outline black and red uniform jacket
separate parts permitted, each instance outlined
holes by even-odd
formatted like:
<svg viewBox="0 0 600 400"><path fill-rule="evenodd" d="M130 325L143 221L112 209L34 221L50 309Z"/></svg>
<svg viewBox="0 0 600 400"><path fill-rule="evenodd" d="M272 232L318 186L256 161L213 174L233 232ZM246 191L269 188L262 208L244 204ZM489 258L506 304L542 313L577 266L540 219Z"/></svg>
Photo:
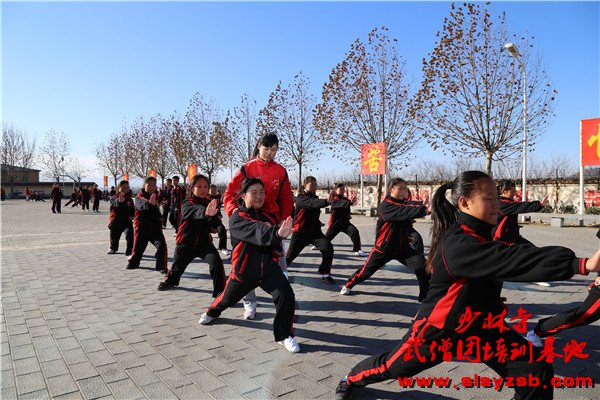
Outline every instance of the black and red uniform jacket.
<svg viewBox="0 0 600 400"><path fill-rule="evenodd" d="M61 189L56 187L52 189L50 197L52 198L50 199L55 199L59 200L63 198L63 193Z"/></svg>
<svg viewBox="0 0 600 400"><path fill-rule="evenodd" d="M409 245L409 234L408 230L412 227L413 219L425 216L427 212L426 208L419 202L408 201L394 198L388 194L378 207L378 219L376 227L376 237L375 250L384 253L394 254L400 252Z"/></svg>
<svg viewBox="0 0 600 400"><path fill-rule="evenodd" d="M115 189L111 189L113 190L110 190L109 195L111 197L115 196L116 194L117 196L117 191Z"/></svg>
<svg viewBox="0 0 600 400"><path fill-rule="evenodd" d="M149 235L160 231L162 235L162 220L160 211L158 198L155 206L150 205L149 201L151 194L142 189L135 198L134 201L135 211L133 223L134 227L138 232ZM159 192L156 192L158 197Z"/></svg>
<svg viewBox="0 0 600 400"><path fill-rule="evenodd" d="M539 201L525 202L518 202L502 196L499 199L499 208L496 225L493 229L493 236L494 240L498 240L510 243L516 243L519 236L518 214L533 212L537 212L543 208Z"/></svg>
<svg viewBox="0 0 600 400"><path fill-rule="evenodd" d="M333 202L331 204L331 213L330 218L328 224L328 229L337 228L343 228L347 227L349 222L351 218L351 203L349 199L343 195L336 195Z"/></svg>
<svg viewBox="0 0 600 400"><path fill-rule="evenodd" d="M172 198L173 186L172 185L170 186L166 186L161 190L162 204L164 206L170 207L171 205Z"/></svg>
<svg viewBox="0 0 600 400"><path fill-rule="evenodd" d="M282 250L281 245L283 238L278 235L279 227L273 218L259 210L249 209L242 205L235 209L229 220L229 227L233 248L231 259L232 268L230 277L240 282L257 282L276 270L281 271L278 260Z"/></svg>
<svg viewBox="0 0 600 400"><path fill-rule="evenodd" d="M198 249L213 242L211 233L211 229L217 226L221 220L216 216L210 217L205 215L206 209L211 200L207 197L203 198L197 197L193 195L183 201L181 210L180 223L176 238L176 245L180 246L184 245L194 249Z"/></svg>
<svg viewBox="0 0 600 400"><path fill-rule="evenodd" d="M186 189L179 185L172 189L171 196L171 206L178 210L181 210L182 204L185 198L186 194Z"/></svg>
<svg viewBox="0 0 600 400"><path fill-rule="evenodd" d="M87 202L85 201L90 201L91 197L91 194L89 189L81 189L81 195L82 201Z"/></svg>
<svg viewBox="0 0 600 400"><path fill-rule="evenodd" d="M295 207L293 215L294 223L293 228L293 232L308 235L312 235L321 232L321 224L319 219L320 213L320 209L328 206L329 204L326 199L319 199L314 193L306 192L294 198L295 202Z"/></svg>
<svg viewBox="0 0 600 400"><path fill-rule="evenodd" d="M122 227L128 225L133 220L135 212L135 208L133 199L125 194L124 201L119 203L119 196L115 194L110 200L110 204L109 219L108 228L118 227Z"/></svg>
<svg viewBox="0 0 600 400"><path fill-rule="evenodd" d="M585 266L587 258L577 258L571 249L557 246L537 247L529 245L509 244L492 240L491 230L494 226L465 213L459 213L458 221L448 229L439 243L432 261L433 271L427 296L421 305L416 320L425 318L427 325L453 332L461 326L460 318L468 306L473 313L480 312L478 326L491 312L495 317L504 311L504 306L500 298L501 285L497 281L529 282L536 281L555 281L569 279L575 274L588 275Z"/></svg>

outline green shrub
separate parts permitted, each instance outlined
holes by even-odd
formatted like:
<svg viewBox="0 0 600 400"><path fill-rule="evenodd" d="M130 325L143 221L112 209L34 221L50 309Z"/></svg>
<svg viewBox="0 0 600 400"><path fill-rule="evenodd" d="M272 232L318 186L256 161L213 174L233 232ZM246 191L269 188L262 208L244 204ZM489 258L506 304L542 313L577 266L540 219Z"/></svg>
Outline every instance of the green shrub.
<svg viewBox="0 0 600 400"><path fill-rule="evenodd" d="M559 207L559 213L568 214L574 214L577 212L577 208L573 205L571 204L567 204L569 205L566 205Z"/></svg>
<svg viewBox="0 0 600 400"><path fill-rule="evenodd" d="M595 215L600 215L600 207L589 207L586 209L586 213L588 214Z"/></svg>
<svg viewBox="0 0 600 400"><path fill-rule="evenodd" d="M552 206L548 204L547 204L538 212L543 213L553 213L554 210Z"/></svg>

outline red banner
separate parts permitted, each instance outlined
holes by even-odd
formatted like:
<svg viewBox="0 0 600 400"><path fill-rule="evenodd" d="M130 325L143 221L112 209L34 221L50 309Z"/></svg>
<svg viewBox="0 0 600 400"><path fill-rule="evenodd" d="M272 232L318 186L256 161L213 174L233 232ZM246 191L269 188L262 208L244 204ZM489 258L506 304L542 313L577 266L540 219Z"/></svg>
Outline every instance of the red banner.
<svg viewBox="0 0 600 400"><path fill-rule="evenodd" d="M152 169L150 169L149 176L156 178L156 170Z"/></svg>
<svg viewBox="0 0 600 400"><path fill-rule="evenodd" d="M197 168L196 164L192 164L188 166L188 183L197 173Z"/></svg>
<svg viewBox="0 0 600 400"><path fill-rule="evenodd" d="M581 120L581 165L585 166L600 165L600 118Z"/></svg>
<svg viewBox="0 0 600 400"><path fill-rule="evenodd" d="M107 186L108 188L108 176L104 176L103 179L105 189Z"/></svg>
<svg viewBox="0 0 600 400"><path fill-rule="evenodd" d="M384 174L386 173L386 144L383 142L379 143L361 145L361 175Z"/></svg>
<svg viewBox="0 0 600 400"><path fill-rule="evenodd" d="M128 181L129 181L129 174L123 174L123 180Z"/></svg>

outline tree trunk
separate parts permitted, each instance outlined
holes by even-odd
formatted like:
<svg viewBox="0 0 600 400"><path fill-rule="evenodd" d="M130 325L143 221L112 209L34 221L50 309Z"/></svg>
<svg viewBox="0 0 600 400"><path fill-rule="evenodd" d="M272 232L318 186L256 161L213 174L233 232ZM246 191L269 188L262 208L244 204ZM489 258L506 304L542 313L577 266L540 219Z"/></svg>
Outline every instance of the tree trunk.
<svg viewBox="0 0 600 400"><path fill-rule="evenodd" d="M485 155L486 159L486 172L491 178L492 176L492 161L493 153L487 153L486 151Z"/></svg>
<svg viewBox="0 0 600 400"><path fill-rule="evenodd" d="M376 205L377 207L380 205L381 201L382 193L383 179L383 175L377 175L377 196Z"/></svg>
<svg viewBox="0 0 600 400"><path fill-rule="evenodd" d="M302 186L302 163L298 163L298 184L297 182L298 189L297 187L298 192L299 192Z"/></svg>
<svg viewBox="0 0 600 400"><path fill-rule="evenodd" d="M117 175L113 175L114 180L114 184L115 190L118 186L118 185L117 181L118 177Z"/></svg>

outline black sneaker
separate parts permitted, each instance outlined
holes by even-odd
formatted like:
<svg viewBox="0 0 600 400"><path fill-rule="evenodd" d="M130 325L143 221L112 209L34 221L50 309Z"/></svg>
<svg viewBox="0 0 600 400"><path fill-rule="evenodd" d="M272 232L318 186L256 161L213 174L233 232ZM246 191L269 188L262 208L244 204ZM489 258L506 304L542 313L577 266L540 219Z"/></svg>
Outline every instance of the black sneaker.
<svg viewBox="0 0 600 400"><path fill-rule="evenodd" d="M345 381L340 381L337 386L336 388L335 395L335 400L346 400L351 398L351 391L353 387Z"/></svg>
<svg viewBox="0 0 600 400"><path fill-rule="evenodd" d="M127 269L135 269L139 268L139 265L135 266L137 265L128 264L126 268Z"/></svg>
<svg viewBox="0 0 600 400"><path fill-rule="evenodd" d="M165 282L161 282L158 286L158 291L163 291L171 289L175 286L174 285L168 284Z"/></svg>
<svg viewBox="0 0 600 400"><path fill-rule="evenodd" d="M320 279L324 282L326 282L330 284L336 284L336 281L330 276L326 276L328 277L323 277Z"/></svg>

